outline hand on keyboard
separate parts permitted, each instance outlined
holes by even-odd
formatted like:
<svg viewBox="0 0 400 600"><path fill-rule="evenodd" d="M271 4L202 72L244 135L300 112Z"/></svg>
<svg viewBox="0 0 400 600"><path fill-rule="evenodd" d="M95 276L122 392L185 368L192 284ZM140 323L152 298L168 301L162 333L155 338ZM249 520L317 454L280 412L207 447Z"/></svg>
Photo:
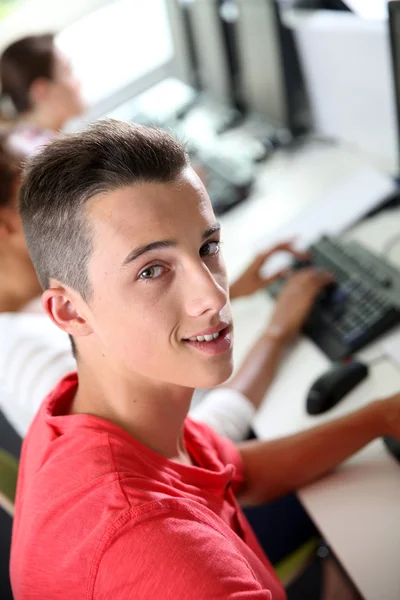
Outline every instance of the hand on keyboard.
<svg viewBox="0 0 400 600"><path fill-rule="evenodd" d="M333 360L341 360L352 355L368 343L373 341L400 321L400 272L381 256L375 255L357 242L324 236L310 247L310 253L313 265L329 271L334 274L334 285L330 286L318 297L304 326L305 333ZM274 297L278 297L286 282L282 278L267 289ZM305 264L294 263L294 270L301 269Z"/></svg>
<svg viewBox="0 0 400 600"><path fill-rule="evenodd" d="M317 298L323 289L333 283L333 275L327 271L316 268L305 268L290 277L277 298L276 306L270 322L267 329L267 334L285 343L289 343L298 335L304 324Z"/></svg>
<svg viewBox="0 0 400 600"><path fill-rule="evenodd" d="M264 277L260 269L268 259L280 252L284 252L290 255L297 261L302 261L308 259L308 254L297 250L294 246L293 241L284 241L267 250L257 255L252 262L239 278L233 283L230 289L230 297L231 299L250 295L263 288L271 284L278 279L288 274L288 269L280 270L269 277Z"/></svg>

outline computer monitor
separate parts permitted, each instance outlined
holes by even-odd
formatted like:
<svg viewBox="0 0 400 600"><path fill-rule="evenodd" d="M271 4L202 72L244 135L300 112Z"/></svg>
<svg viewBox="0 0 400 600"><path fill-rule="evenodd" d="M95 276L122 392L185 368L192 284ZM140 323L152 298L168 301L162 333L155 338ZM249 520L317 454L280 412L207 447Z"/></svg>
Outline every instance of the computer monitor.
<svg viewBox="0 0 400 600"><path fill-rule="evenodd" d="M197 52L191 23L190 10L190 3L183 0L165 0L174 44L174 60L176 68L176 74L183 82L191 86L197 90L201 87L199 75L199 68Z"/></svg>
<svg viewBox="0 0 400 600"><path fill-rule="evenodd" d="M232 6L232 0L219 0L221 20L225 20L225 28L236 47L238 73L234 79L234 84L240 88L236 95L246 112L256 113L278 127L284 127L294 134L303 133L309 126L308 105L300 67L292 33L282 23L278 2L274 0L236 0L237 13L235 17L223 8L228 4Z"/></svg>
<svg viewBox="0 0 400 600"><path fill-rule="evenodd" d="M361 151L376 166L392 175L397 175L399 170L398 142L394 91L390 52L388 25L386 20L369 20L361 18L353 12L316 10L307 12L306 18L300 10L287 15L285 21L293 29L306 83L311 108L314 132L319 136L344 142Z"/></svg>
<svg viewBox="0 0 400 600"><path fill-rule="evenodd" d="M83 93L90 108L87 116L89 120L108 113L112 109L168 77L179 76L182 80L188 79L191 69L187 57L185 41L175 14L169 10L167 0L146 0L146 2L132 2L132 0L114 0L103 7L76 21L59 33L56 40L58 45L72 61L76 73L82 83Z"/></svg>
<svg viewBox="0 0 400 600"><path fill-rule="evenodd" d="M399 152L398 155L400 158L400 1L389 1L389 20L390 40L391 52L392 66L395 100L395 109L397 125L397 139ZM400 176L400 164L399 162L397 175Z"/></svg>
<svg viewBox="0 0 400 600"><path fill-rule="evenodd" d="M82 17L106 4L110 0L68 0L64 2L54 2L47 0L2 0L0 4L0 54L12 43L25 36L57 31L61 30Z"/></svg>
<svg viewBox="0 0 400 600"><path fill-rule="evenodd" d="M188 38L193 49L192 57L197 76L197 82L198 88L220 103L228 105L236 105L235 94L235 88L233 83L229 66L229 50L223 30L219 12L219 0L192 0L188 1L176 0L181 6L181 10L186 18L186 29Z"/></svg>

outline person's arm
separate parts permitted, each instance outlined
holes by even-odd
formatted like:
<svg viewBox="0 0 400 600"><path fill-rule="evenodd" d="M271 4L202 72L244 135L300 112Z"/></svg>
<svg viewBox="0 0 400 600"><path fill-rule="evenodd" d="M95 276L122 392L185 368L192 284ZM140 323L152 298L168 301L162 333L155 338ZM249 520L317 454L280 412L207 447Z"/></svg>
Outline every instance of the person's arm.
<svg viewBox="0 0 400 600"><path fill-rule="evenodd" d="M25 436L31 422L43 400L60 379L68 373L76 369L76 363L72 355L70 343L67 335L56 328L45 315L15 313L0 315L0 337L2 341L0 351L0 407L6 417L21 437Z"/></svg>
<svg viewBox="0 0 400 600"><path fill-rule="evenodd" d="M248 398L257 409L274 377L284 354L298 335L318 295L325 286L332 282L332 276L326 272L312 267L298 272L291 277L278 298L274 311L265 331L248 353L243 363L226 387L236 390Z"/></svg>
<svg viewBox="0 0 400 600"><path fill-rule="evenodd" d="M400 439L400 394L375 402L349 415L290 436L269 441L245 442L238 446L242 458L245 482L240 494L240 501L244 504L260 504L285 495L312 482L332 470L345 460L376 438L386 435L391 435Z"/></svg>
<svg viewBox="0 0 400 600"><path fill-rule="evenodd" d="M195 421L209 425L216 433L236 443L247 439L250 433L251 427L256 411L256 407L242 394L236 390L221 387L217 387L207 393L205 397L195 406L191 410L189 414Z"/></svg>

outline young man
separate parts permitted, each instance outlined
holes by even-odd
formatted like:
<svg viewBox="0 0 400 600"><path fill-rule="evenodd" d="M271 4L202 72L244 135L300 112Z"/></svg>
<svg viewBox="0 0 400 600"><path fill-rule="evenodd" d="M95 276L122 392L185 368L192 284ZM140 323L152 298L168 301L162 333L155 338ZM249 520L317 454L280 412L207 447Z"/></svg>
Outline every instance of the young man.
<svg viewBox="0 0 400 600"><path fill-rule="evenodd" d="M0 363L0 408L17 433L23 438L43 399L63 376L76 369L76 364L71 352L71 346L67 335L52 324L42 310L40 301L41 287L29 256L18 210L18 198L21 169L17 161L2 148L0 143ZM248 436L257 405L234 390L234 379L229 391L219 389L208 395L204 401L195 405L193 415L197 419L212 425L215 430L235 441L241 441ZM276 252L287 252L297 258L304 258L304 253L297 252L291 242L282 242L269 250L259 254L230 287L230 299L247 296L269 285L277 275L266 278L260 274L260 267ZM296 276L288 284L288 290L296 291L301 299L300 306L291 307L284 292L275 309L280 313L284 312L286 321L293 320L293 313L297 314L299 331L318 290L312 277L307 279ZM271 365L261 367L266 371L274 370L276 363L276 347L270 354ZM3 142L5 146L9 133L5 130ZM285 348L281 347L278 355L283 355ZM272 347L267 339L264 345Z"/></svg>
<svg viewBox="0 0 400 600"><path fill-rule="evenodd" d="M400 400L397 396L372 404L350 416L294 436L269 442L249 442L236 446L186 417L194 388L216 386L231 376L233 335L226 274L219 247L220 233L204 186L189 165L183 148L165 132L114 122L103 122L80 134L59 139L34 158L26 174L21 195L21 215L29 249L43 287L42 305L53 322L74 338L79 373L65 378L44 402L24 442L14 524L11 571L14 599L171 599L282 600L286 595L242 514L236 499L255 504L276 498L319 477L374 438L383 434L400 435ZM250 366L237 385L251 399L262 397L268 377L259 368L266 356L259 343L252 349ZM273 341L288 340L298 326L298 315L287 322L278 311L262 337ZM315 279L314 289L330 280L328 275L306 271L302 276ZM287 300L294 305L298 299L292 288Z"/></svg>

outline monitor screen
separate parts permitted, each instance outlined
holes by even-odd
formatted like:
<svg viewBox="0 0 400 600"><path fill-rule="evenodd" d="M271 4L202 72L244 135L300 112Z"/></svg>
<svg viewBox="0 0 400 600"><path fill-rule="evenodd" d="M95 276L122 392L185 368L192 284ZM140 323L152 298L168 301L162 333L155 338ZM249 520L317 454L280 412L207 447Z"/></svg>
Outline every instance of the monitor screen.
<svg viewBox="0 0 400 600"><path fill-rule="evenodd" d="M116 0L75 22L60 32L57 37L57 43L60 48L71 60L75 71L82 83L84 97L91 106L104 100L135 81L145 77L169 62L173 57L173 42L165 0L146 0L146 2L134 2L130 0Z"/></svg>
<svg viewBox="0 0 400 600"><path fill-rule="evenodd" d="M27 35L41 34L45 32L58 32L93 11L108 3L110 0L69 0L65 2L54 2L54 0L0 0L0 53L13 42Z"/></svg>

